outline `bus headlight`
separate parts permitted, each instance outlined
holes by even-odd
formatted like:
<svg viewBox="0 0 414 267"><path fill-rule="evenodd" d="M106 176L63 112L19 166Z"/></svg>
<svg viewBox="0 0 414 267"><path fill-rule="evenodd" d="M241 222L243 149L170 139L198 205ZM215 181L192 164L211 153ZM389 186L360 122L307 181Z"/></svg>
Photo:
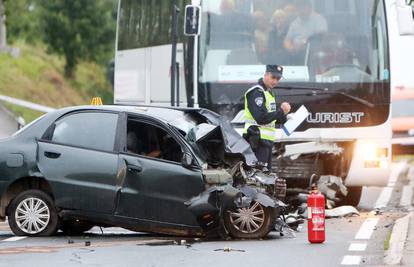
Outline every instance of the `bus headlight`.
<svg viewBox="0 0 414 267"><path fill-rule="evenodd" d="M381 147L376 144L372 143L362 143L358 145L359 151L357 151L363 155L364 165L365 168L387 168L389 164L388 156L389 150L388 152L388 148Z"/></svg>

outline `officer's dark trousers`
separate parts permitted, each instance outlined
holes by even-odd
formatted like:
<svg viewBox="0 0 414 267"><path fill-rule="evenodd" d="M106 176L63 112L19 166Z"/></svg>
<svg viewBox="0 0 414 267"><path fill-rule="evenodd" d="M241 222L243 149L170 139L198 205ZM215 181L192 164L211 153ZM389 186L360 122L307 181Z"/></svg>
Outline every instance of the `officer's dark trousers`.
<svg viewBox="0 0 414 267"><path fill-rule="evenodd" d="M267 167L271 172L272 164L272 151L273 143L269 141L265 140L260 140L259 143L259 145L255 151L254 151L257 158L259 162L266 163L267 163Z"/></svg>

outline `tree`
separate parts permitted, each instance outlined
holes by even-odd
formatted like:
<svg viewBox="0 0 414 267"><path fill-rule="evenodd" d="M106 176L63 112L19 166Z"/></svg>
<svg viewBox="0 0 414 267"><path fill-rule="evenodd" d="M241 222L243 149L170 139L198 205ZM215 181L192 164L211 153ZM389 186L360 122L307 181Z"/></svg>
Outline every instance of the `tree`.
<svg viewBox="0 0 414 267"><path fill-rule="evenodd" d="M77 63L81 60L92 60L102 63L103 59L107 59L108 53L112 53L114 44L115 34L115 24L113 16L113 5L117 2L113 0L100 1L80 0L42 0L43 13L42 17L44 32L44 39L50 51L55 52L64 56L66 60L65 69L65 76L72 77Z"/></svg>
<svg viewBox="0 0 414 267"><path fill-rule="evenodd" d="M41 7L39 4L39 0L3 0L5 6L7 19L6 23L7 27L7 37L8 41L12 43L16 40L23 40L32 43L42 40L42 36L43 32L40 26L40 13Z"/></svg>

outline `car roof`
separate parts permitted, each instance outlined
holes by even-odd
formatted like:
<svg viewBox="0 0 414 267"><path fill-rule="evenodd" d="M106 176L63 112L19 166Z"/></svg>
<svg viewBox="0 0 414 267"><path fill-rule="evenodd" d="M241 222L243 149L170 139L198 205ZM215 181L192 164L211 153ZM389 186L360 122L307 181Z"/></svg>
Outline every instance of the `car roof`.
<svg viewBox="0 0 414 267"><path fill-rule="evenodd" d="M86 105L84 106L74 106L61 109L59 111L66 113L71 112L91 110L111 111L118 112L123 112L135 114L140 115L146 115L160 120L168 123L174 120L179 116L184 116L184 113L192 111L199 111L202 109L196 108L192 108L170 107L148 106L116 105Z"/></svg>

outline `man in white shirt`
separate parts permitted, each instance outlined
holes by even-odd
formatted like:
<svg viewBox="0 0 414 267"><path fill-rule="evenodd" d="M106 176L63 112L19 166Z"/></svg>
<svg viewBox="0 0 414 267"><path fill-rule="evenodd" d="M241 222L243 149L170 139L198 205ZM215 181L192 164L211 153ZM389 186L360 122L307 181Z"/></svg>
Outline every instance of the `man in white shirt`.
<svg viewBox="0 0 414 267"><path fill-rule="evenodd" d="M308 0L304 0L298 7L298 16L290 25L284 41L284 46L288 52L292 54L296 54L304 51L309 38L313 35L327 31L327 23L324 17L317 13L313 11L311 2Z"/></svg>

